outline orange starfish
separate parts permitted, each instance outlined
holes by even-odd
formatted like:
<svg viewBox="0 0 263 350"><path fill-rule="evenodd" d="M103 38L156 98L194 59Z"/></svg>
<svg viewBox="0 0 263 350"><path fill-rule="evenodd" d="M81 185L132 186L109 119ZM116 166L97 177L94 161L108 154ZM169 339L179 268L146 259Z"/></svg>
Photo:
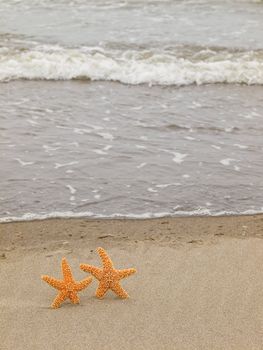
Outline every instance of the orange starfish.
<svg viewBox="0 0 263 350"><path fill-rule="evenodd" d="M116 293L119 297L123 298L127 298L129 297L126 291L122 288L120 284L120 280L136 272L136 269L132 268L128 269L120 270L115 269L111 260L103 248L99 247L97 250L99 254L103 264L103 269L97 268L97 267L85 264L81 264L80 267L83 271L90 272L95 278L99 280L99 285L95 295L99 298L103 298L103 297L109 289Z"/></svg>
<svg viewBox="0 0 263 350"><path fill-rule="evenodd" d="M77 293L87 287L92 281L92 277L89 277L79 282L75 281L72 274L71 269L65 258L63 258L61 266L64 280L58 280L54 278L50 277L46 275L41 276L41 278L53 287L60 291L56 298L54 300L51 306L53 308L58 308L65 299L69 298L72 303L77 304L79 303L79 298Z"/></svg>

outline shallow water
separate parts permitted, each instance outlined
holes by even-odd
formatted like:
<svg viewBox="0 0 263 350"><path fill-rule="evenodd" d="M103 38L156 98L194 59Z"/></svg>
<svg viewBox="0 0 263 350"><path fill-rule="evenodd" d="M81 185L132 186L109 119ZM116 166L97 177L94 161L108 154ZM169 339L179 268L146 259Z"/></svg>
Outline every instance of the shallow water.
<svg viewBox="0 0 263 350"><path fill-rule="evenodd" d="M234 48L262 49L262 24L263 5L262 1L210 0L183 1L169 0L128 0L124 1L116 0L27 0L0 0L0 7L1 15L0 32L13 33L29 40L52 44L60 44L64 46L101 46L106 43L126 45L128 47L133 44L147 47L158 44L162 47L169 43L174 44L185 44L205 46L216 46Z"/></svg>
<svg viewBox="0 0 263 350"><path fill-rule="evenodd" d="M54 216L120 216L143 217L153 216L261 212L263 208L262 194L263 108L263 47L262 43L263 21L263 3L259 1L157 1L135 0L126 1L42 0L0 0L0 163L0 220Z"/></svg>
<svg viewBox="0 0 263 350"><path fill-rule="evenodd" d="M2 107L0 112L1 124L1 170L1 217L20 216L26 213L44 214L53 212L72 212L76 215L81 212L87 215L108 216L117 215L160 215L164 213L172 215L180 214L232 212L262 211L262 195L263 185L262 172L263 130L261 126L263 97L261 87L210 85L180 88L168 87L127 86L115 83L99 83L59 82L55 83L31 82L15 82L2 85L0 101Z"/></svg>

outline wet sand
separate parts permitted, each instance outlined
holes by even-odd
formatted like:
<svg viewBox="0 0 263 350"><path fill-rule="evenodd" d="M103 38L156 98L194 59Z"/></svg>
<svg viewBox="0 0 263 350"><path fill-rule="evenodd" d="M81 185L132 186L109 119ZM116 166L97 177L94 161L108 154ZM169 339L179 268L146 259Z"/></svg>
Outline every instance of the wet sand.
<svg viewBox="0 0 263 350"><path fill-rule="evenodd" d="M55 349L188 349L262 349L263 277L263 215L251 216L172 218L145 220L91 220L86 219L50 220L0 224L0 350ZM104 247L109 253L117 268L137 267L138 273L124 280L122 284L131 296L129 300L119 300L109 292L103 301L94 297L97 281L80 293L81 303L76 306L65 302L59 310L53 310L49 307L57 291L41 281L40 275L47 274L61 278L60 263L61 257L65 256L70 263L75 279L83 279L87 275L79 269L79 263L101 264L95 249L99 246Z"/></svg>

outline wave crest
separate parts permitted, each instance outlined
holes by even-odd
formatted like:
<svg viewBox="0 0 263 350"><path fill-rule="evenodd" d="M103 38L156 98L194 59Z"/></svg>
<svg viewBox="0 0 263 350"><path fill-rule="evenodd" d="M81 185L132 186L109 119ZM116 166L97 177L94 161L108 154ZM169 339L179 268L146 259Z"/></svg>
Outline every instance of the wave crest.
<svg viewBox="0 0 263 350"><path fill-rule="evenodd" d="M233 52L225 50L205 49L190 52L186 50L160 50L156 49L148 50L144 49L138 50L106 50L96 47L83 47L75 49L64 48L57 46L38 46L31 49L17 49L5 47L0 48L0 82L22 79L33 80L60 80L85 79L95 81L115 81L126 84L177 85L220 83L258 85L263 85L263 50L253 51Z"/></svg>

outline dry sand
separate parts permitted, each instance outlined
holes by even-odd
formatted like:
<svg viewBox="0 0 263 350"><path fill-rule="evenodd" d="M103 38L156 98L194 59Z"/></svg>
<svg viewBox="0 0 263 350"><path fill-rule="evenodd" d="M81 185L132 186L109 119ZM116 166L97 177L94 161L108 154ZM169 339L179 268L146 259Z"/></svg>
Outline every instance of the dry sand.
<svg viewBox="0 0 263 350"><path fill-rule="evenodd" d="M0 350L87 349L137 349L220 350L224 349L247 350L263 349L263 215L251 216L207 218L185 218L142 220L89 220L85 219L53 220L0 224ZM76 306L66 302L57 311L48 308L57 292L40 279L41 273L61 278L60 263L61 257L66 256L77 280L88 276L78 268L80 262L101 265L96 250L97 245L108 250L117 268L137 267L139 273L122 281L130 296L129 300L120 300L109 292L103 301L94 297L97 281L80 294L81 304Z"/></svg>

